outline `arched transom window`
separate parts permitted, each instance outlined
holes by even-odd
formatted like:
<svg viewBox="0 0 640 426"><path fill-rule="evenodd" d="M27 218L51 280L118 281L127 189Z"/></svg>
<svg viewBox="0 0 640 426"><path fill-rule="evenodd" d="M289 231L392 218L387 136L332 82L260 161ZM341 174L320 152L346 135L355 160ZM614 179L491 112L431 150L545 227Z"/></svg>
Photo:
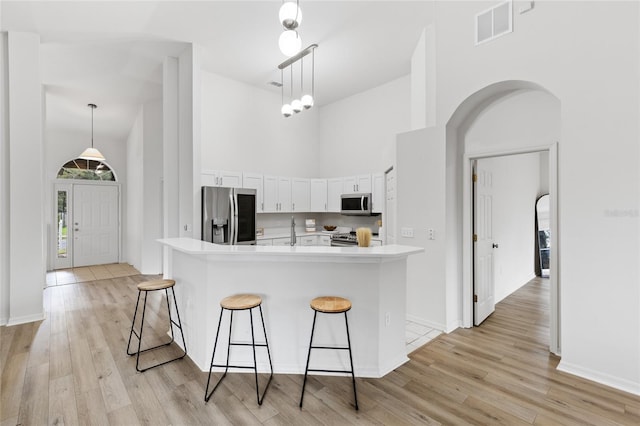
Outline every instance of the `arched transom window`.
<svg viewBox="0 0 640 426"><path fill-rule="evenodd" d="M105 181L117 181L113 172L105 163L99 161L89 160L77 158L68 162L62 166L57 175L57 178L62 179L96 180Z"/></svg>

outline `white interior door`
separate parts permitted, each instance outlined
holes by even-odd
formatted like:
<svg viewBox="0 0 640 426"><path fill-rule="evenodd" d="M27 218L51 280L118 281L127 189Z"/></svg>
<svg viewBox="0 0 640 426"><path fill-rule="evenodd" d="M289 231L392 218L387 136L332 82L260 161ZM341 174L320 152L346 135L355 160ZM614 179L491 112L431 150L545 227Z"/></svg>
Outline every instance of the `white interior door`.
<svg viewBox="0 0 640 426"><path fill-rule="evenodd" d="M493 239L493 186L492 173L482 168L481 161L476 161L474 176L474 293L474 325L480 325L495 309L494 282L494 261L493 250L496 246Z"/></svg>
<svg viewBox="0 0 640 426"><path fill-rule="evenodd" d="M119 256L119 187L111 185L86 185L74 185L73 194L73 267L113 263L118 263Z"/></svg>

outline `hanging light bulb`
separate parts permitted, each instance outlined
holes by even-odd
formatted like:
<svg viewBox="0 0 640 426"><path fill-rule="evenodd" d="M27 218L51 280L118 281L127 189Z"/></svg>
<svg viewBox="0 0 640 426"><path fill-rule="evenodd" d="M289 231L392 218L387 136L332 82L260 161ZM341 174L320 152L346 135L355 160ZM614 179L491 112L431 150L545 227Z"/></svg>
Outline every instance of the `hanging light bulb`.
<svg viewBox="0 0 640 426"><path fill-rule="evenodd" d="M291 30L297 28L300 24L302 20L302 14L301 10L298 5L298 1L294 2L284 2L279 11L279 19L282 24L286 29Z"/></svg>
<svg viewBox="0 0 640 426"><path fill-rule="evenodd" d="M292 101L291 106L294 113L298 113L302 111L303 106L301 100L297 99L296 99Z"/></svg>
<svg viewBox="0 0 640 426"><path fill-rule="evenodd" d="M279 47L282 53L287 56L290 57L300 51L302 44L301 39L297 31L291 30L285 30L279 38Z"/></svg>
<svg viewBox="0 0 640 426"><path fill-rule="evenodd" d="M311 95L307 94L301 98L301 103L304 109L309 109L313 106L314 102L313 98Z"/></svg>
<svg viewBox="0 0 640 426"><path fill-rule="evenodd" d="M286 118L291 116L293 114L293 110L291 105L289 104L284 104L281 109L281 111L282 115Z"/></svg>

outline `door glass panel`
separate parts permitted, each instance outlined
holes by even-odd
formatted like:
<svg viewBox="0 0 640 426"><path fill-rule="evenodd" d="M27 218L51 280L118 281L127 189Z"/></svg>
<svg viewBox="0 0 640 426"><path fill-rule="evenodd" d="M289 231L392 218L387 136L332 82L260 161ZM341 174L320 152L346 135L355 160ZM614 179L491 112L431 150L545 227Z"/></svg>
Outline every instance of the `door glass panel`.
<svg viewBox="0 0 640 426"><path fill-rule="evenodd" d="M67 258L68 253L67 246L68 240L67 238L68 234L67 221L68 213L67 190L63 191L57 191L57 258Z"/></svg>

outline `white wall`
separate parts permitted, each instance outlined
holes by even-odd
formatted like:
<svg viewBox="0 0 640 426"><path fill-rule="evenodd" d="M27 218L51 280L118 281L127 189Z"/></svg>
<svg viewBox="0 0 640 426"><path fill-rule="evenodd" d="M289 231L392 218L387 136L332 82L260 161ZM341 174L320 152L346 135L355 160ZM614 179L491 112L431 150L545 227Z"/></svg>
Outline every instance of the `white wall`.
<svg viewBox="0 0 640 426"><path fill-rule="evenodd" d="M496 304L526 283L535 276L535 205L540 184L540 153L487 158L478 160L477 169L492 173L492 206L493 240L499 247L493 251L494 257L494 287Z"/></svg>
<svg viewBox="0 0 640 426"><path fill-rule="evenodd" d="M201 169L244 171L268 174L302 177L315 177L319 175L318 108L314 108L285 119L280 113L281 101L281 94L259 89L209 72L201 71L202 86L201 97Z"/></svg>
<svg viewBox="0 0 640 426"><path fill-rule="evenodd" d="M144 219L142 224L143 232L143 238L141 242L141 267L140 272L144 274L159 274L162 270L162 247L155 241L162 237L162 173L163 157L162 118L162 101L148 102L143 107L143 131L144 137L143 160L143 191Z"/></svg>
<svg viewBox="0 0 640 426"><path fill-rule="evenodd" d="M10 224L8 210L9 212L9 130L8 126L9 120L8 96L7 32L0 32L0 149L0 213L0 258L0 325L4 325L8 321L10 304L10 285L8 264L9 254L9 234Z"/></svg>
<svg viewBox="0 0 640 426"><path fill-rule="evenodd" d="M411 100L410 94L411 80L409 75L380 86L333 103L320 108L319 127L319 144L318 157L314 160L319 163L319 172L321 177L334 177L377 172L383 172L395 163L395 138L398 133L409 131L411 124L411 116L410 112Z"/></svg>
<svg viewBox="0 0 640 426"><path fill-rule="evenodd" d="M40 37L36 34L31 33L9 32L8 37L8 93L6 94L10 113L8 123L9 138L8 142L9 194L8 212L9 220L9 301L8 324L12 325L42 319L44 316L42 291L45 284L45 244L43 219L44 207L44 172L43 121L42 117L43 101L39 57Z"/></svg>
<svg viewBox="0 0 640 426"><path fill-rule="evenodd" d="M144 162L143 158L144 152L144 117L143 106L139 110L135 121L128 136L126 144L127 158L127 173L128 179L123 198L126 199L126 210L122 210L126 217L127 227L124 239L125 240L124 259L135 268L141 270L142 245L144 216Z"/></svg>
<svg viewBox="0 0 640 426"><path fill-rule="evenodd" d="M161 185L162 163L162 107L161 100L144 104L140 108L127 140L127 169L128 183L126 188L127 210L126 257L127 261L143 274L159 274L162 270L162 249L156 240L162 237L162 190Z"/></svg>
<svg viewBox="0 0 640 426"><path fill-rule="evenodd" d="M398 244L424 247L426 252L409 256L407 269L407 317L412 320L442 330L451 330L446 320L446 293L444 264L446 255L444 233L446 217L444 213L445 193L445 143L436 133L437 129L430 128L405 133L398 136L397 147L397 226L396 239ZM400 231L402 227L412 228L415 235L411 238L403 237ZM427 240L427 229L434 229L435 240Z"/></svg>
<svg viewBox="0 0 640 426"><path fill-rule="evenodd" d="M640 394L640 293L637 260L640 256L638 212L640 189L638 137L639 95L639 47L638 2L536 2L535 9L525 15L514 14L514 32L477 48L473 43L473 16L488 4L469 2L437 2L437 127L444 127L459 106L474 93L497 82L521 80L535 83L547 89L558 99L561 106L561 134L559 148L559 235L556 241L560 243L561 369ZM447 283L448 288L460 288L460 281ZM448 217L459 217L459 210L447 212ZM609 250L593 250L593 246L613 248ZM451 246L460 246L460 239L456 237ZM600 265L595 269L584 265Z"/></svg>

